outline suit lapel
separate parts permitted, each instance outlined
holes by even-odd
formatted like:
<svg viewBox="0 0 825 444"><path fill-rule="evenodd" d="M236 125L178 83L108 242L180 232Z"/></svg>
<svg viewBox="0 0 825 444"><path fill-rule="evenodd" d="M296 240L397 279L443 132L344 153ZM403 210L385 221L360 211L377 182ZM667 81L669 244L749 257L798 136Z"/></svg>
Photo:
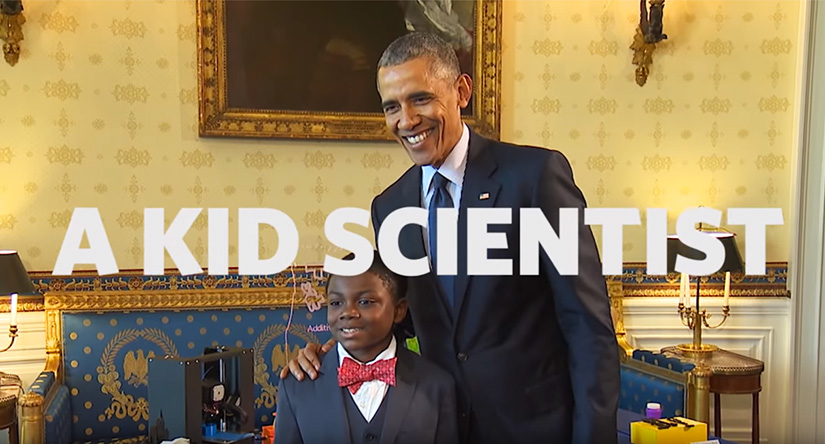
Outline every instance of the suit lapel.
<svg viewBox="0 0 825 444"><path fill-rule="evenodd" d="M382 430L380 444L390 444L394 442L402 424L407 415L410 406L417 387L416 380L411 360L411 352L407 351L399 342L396 354L398 358L396 366L396 385L392 388L393 392L386 410L384 423Z"/></svg>
<svg viewBox="0 0 825 444"><path fill-rule="evenodd" d="M500 184L491 177L497 166L496 162L488 148L490 141L471 131L470 136L468 159L465 172L459 211L458 232L458 260L459 268L455 283L455 317L456 321L461 310L469 280L466 268L468 263L467 252L467 208L490 208L494 206L500 189Z"/></svg>
<svg viewBox="0 0 825 444"><path fill-rule="evenodd" d="M344 404L343 391L338 384L338 363L339 359L337 347L333 347L324 358L321 366L319 379L316 381L319 406L319 412L328 412L324 419L327 423L324 428L329 442L345 442L351 444L349 424Z"/></svg>

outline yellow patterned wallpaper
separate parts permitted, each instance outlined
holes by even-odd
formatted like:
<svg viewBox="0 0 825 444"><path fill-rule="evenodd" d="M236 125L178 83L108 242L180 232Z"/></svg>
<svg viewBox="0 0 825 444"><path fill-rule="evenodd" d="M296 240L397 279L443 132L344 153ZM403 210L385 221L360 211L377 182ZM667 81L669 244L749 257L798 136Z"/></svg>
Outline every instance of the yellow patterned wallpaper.
<svg viewBox="0 0 825 444"><path fill-rule="evenodd" d="M191 0L30 1L26 2L23 53L15 68L0 62L0 247L19 249L29 270L52 270L74 207L98 207L120 269L143 268L142 208L165 207L168 221L183 207L228 207L233 223L240 207L275 207L289 214L301 233L298 263L320 262L328 249L322 223L331 210L345 205L368 209L371 198L410 165L404 152L392 143L203 139L197 137L195 3ZM559 148L571 158L578 182L593 207L666 207L673 217L688 206L783 208L787 224L769 230L767 260L787 260L795 78L799 5L798 1L672 1L665 8L665 32L671 37L656 51L648 85L640 89L634 82L630 45L638 16L638 1L512 1L503 4L503 140ZM206 209L185 239L202 266L208 263ZM639 227L625 230L625 261L644 261L644 231ZM273 255L278 243L272 231L262 231L261 256ZM230 224L230 265L235 265L236 235ZM370 230L358 231L371 238Z"/></svg>
<svg viewBox="0 0 825 444"><path fill-rule="evenodd" d="M558 148L569 156L578 182L592 207L668 208L672 231L678 214L686 208L701 205L724 210L731 207L782 207L786 225L768 228L767 260L784 261L788 259L790 176L793 147L799 1L723 1L689 0L666 2L664 32L670 37L655 50L648 84L640 88L635 83L630 46L638 16L638 1L591 1L505 2L504 40L503 79L506 94L503 103L504 136L509 140ZM645 239L642 227L625 229L624 260L645 261ZM739 236L742 249L742 226L730 226Z"/></svg>

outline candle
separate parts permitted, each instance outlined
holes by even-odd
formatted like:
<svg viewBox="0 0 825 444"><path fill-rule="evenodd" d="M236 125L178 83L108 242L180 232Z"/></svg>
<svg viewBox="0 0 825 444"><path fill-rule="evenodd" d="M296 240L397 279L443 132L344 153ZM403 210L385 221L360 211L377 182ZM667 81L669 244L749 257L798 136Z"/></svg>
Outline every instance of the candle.
<svg viewBox="0 0 825 444"><path fill-rule="evenodd" d="M19 294L15 293L11 295L11 305L10 309L11 315L10 325L15 326L17 325L16 319L17 313L17 299L18 295Z"/></svg>
<svg viewBox="0 0 825 444"><path fill-rule="evenodd" d="M687 276L686 272L681 274L680 293L680 298L679 302L682 304L685 304L687 295Z"/></svg>
<svg viewBox="0 0 825 444"><path fill-rule="evenodd" d="M680 275L680 284L678 296L679 296L679 303L681 304L683 301L683 286L684 288L683 282L682 275Z"/></svg>
<svg viewBox="0 0 825 444"><path fill-rule="evenodd" d="M723 305L725 306L729 306L730 284L730 272L726 272L725 282L724 293L724 300Z"/></svg>

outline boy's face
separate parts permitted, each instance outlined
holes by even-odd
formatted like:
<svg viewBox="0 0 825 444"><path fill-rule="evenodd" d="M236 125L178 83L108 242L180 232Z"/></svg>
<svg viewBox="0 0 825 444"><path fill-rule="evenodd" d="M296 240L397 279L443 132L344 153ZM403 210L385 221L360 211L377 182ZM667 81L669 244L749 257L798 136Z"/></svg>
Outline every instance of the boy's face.
<svg viewBox="0 0 825 444"><path fill-rule="evenodd" d="M395 301L378 275L368 272L357 276L334 276L329 282L328 293L328 323L333 336L353 357L365 363L373 359L389 345L391 338L393 325L405 318L407 307L406 300Z"/></svg>

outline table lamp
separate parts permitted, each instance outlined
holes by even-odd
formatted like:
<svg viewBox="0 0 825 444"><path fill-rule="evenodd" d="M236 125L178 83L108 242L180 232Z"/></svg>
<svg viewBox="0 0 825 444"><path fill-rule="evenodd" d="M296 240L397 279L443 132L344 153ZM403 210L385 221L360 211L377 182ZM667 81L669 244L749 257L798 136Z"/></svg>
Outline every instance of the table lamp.
<svg viewBox="0 0 825 444"><path fill-rule="evenodd" d="M695 308L691 304L691 299L689 294L689 276L685 273L681 273L680 286L680 294L678 308L682 323L693 331L693 343L677 345L679 349L689 355L700 355L718 350L717 346L702 343L702 327L712 328L718 328L722 326L730 314L729 298L730 294L730 277L732 272L743 272L744 264L735 240L735 234L723 229L707 230L700 225L699 230L720 240L724 246L725 254L725 260L717 272L724 271L725 275L724 297L722 311L722 319L717 325L710 325L708 319L712 316L704 309L700 309L700 276L696 276L696 285ZM706 254L682 243L676 235L669 235L667 241L668 273L676 272L675 263L678 255L695 260L702 260L706 258Z"/></svg>
<svg viewBox="0 0 825 444"><path fill-rule="evenodd" d="M19 294L34 294L35 290L31 280L17 252L12 250L0 250L0 296L9 295L11 299L10 302L10 317L9 334L11 341L9 345L0 352L5 352L11 348L17 336L17 300Z"/></svg>

